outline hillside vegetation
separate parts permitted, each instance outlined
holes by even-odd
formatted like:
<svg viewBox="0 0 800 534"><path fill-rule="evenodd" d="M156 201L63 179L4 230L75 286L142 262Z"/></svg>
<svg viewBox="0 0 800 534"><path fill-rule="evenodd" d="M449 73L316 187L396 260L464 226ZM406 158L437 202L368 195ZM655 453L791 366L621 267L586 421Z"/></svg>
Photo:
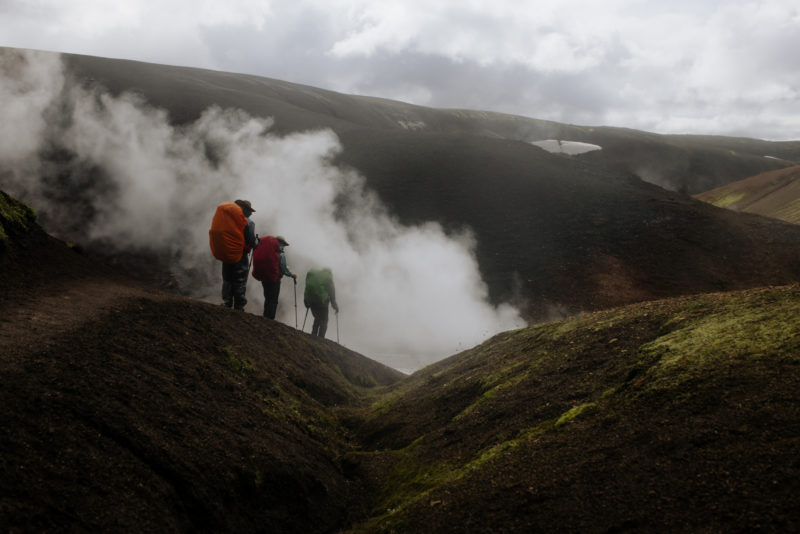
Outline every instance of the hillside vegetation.
<svg viewBox="0 0 800 534"><path fill-rule="evenodd" d="M224 532L436 532L795 531L800 525L796 497L799 487L800 408L796 402L800 378L800 286L794 285L640 303L507 332L407 377L329 341L316 339L276 322L157 291L127 280L74 248L44 234L31 218L24 229L12 232L0 252L0 421L5 431L0 446L0 522L11 531ZM8 213L29 212L5 195L0 222L7 232L14 224Z"/></svg>
<svg viewBox="0 0 800 534"><path fill-rule="evenodd" d="M800 443L800 407L797 402L800 380L800 287L795 286L658 301L599 312L501 334L478 347L432 365L396 385L373 404L360 431L365 451L351 459L366 472L379 469L384 478L376 482L379 498L370 518L351 532L590 532L647 531L706 532L796 531L800 523L795 497L800 486L800 464L795 453Z"/></svg>
<svg viewBox="0 0 800 534"><path fill-rule="evenodd" d="M796 224L800 224L800 166L793 166L789 168L766 172L696 195L694 197L720 207L732 210L757 214L782 220Z"/></svg>

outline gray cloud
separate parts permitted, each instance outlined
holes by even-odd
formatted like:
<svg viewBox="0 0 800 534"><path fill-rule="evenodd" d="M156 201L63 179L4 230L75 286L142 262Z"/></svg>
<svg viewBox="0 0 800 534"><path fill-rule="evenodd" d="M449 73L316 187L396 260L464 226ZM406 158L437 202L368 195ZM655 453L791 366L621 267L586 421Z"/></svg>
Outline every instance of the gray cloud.
<svg viewBox="0 0 800 534"><path fill-rule="evenodd" d="M366 0L299 0L292 2L234 1L222 4L173 0L158 3L126 2L124 7L104 11L97 0L66 4L44 0L32 8L28 2L9 0L0 6L0 44L136 59L255 74L347 92L401 99L421 105L488 109L578 124L622 126L666 133L703 133L745 135L775 139L797 138L800 127L800 57L793 53L800 44L800 8L791 0L741 0L698 2L551 0L454 3L446 0L407 0L403 2L370 2Z"/></svg>

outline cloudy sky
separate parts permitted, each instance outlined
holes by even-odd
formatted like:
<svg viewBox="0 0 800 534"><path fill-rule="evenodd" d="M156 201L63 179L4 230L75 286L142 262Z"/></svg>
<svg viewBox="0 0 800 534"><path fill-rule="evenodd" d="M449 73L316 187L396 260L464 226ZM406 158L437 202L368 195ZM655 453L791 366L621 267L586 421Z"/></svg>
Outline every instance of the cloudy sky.
<svg viewBox="0 0 800 534"><path fill-rule="evenodd" d="M663 133L691 133L741 135L771 139L800 139L800 4L795 0L404 0L123 0L0 0L0 45L103 56L255 74L344 92L386 97L427 106L486 109L575 124L621 126Z"/></svg>

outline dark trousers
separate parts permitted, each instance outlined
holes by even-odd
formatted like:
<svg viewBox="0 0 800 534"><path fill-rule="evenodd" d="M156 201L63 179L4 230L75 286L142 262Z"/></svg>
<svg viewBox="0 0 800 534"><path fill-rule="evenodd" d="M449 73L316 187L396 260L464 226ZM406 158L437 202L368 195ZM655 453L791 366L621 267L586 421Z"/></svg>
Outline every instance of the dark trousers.
<svg viewBox="0 0 800 534"><path fill-rule="evenodd" d="M281 285L280 279L275 282L262 281L264 297L264 309L263 316L271 319L275 319Z"/></svg>
<svg viewBox="0 0 800 534"><path fill-rule="evenodd" d="M322 337L324 338L326 333L328 323L329 307L328 303L323 304L313 305L310 308L314 320L312 328L312 335Z"/></svg>
<svg viewBox="0 0 800 534"><path fill-rule="evenodd" d="M222 294L223 304L227 307L232 307L236 310L243 311L247 301L245 297L249 266L249 257L245 253L239 262L231 264L225 263L222 264Z"/></svg>

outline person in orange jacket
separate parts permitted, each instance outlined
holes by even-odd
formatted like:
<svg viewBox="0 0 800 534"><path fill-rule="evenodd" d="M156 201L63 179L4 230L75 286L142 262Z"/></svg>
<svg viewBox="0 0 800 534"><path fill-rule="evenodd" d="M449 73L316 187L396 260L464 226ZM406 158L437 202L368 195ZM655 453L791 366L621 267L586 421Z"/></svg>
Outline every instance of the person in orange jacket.
<svg viewBox="0 0 800 534"><path fill-rule="evenodd" d="M257 246L254 224L249 218L255 211L248 200L236 200L235 204L240 207L247 221L246 225L243 230L245 247L241 258L237 263L222 263L222 293L223 305L238 311L243 311L247 302L246 295L246 288L249 266L249 252Z"/></svg>

